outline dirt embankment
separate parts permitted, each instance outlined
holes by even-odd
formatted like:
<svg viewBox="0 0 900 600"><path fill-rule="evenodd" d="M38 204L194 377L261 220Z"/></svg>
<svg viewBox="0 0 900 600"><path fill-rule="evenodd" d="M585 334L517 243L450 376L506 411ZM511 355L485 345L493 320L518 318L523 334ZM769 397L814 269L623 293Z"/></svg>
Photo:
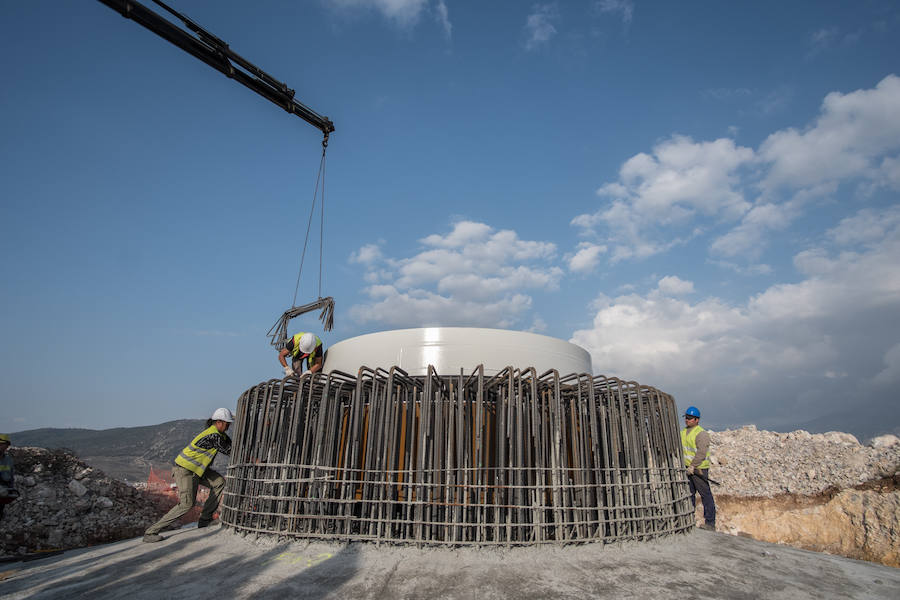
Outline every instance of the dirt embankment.
<svg viewBox="0 0 900 600"><path fill-rule="evenodd" d="M713 487L718 510L717 529L726 533L900 567L900 440L894 436L881 436L863 447L853 436L843 433L813 434L799 430L785 434L757 430L751 426L737 430L711 433L714 457L710 476L722 485ZM702 514L698 503L698 521L702 521Z"/></svg>

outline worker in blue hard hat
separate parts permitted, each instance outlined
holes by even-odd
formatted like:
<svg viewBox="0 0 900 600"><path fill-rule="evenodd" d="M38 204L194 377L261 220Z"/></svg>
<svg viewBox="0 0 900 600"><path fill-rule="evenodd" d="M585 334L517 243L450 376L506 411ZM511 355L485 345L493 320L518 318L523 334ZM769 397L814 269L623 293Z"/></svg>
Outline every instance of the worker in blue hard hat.
<svg viewBox="0 0 900 600"><path fill-rule="evenodd" d="M699 491L703 507L704 523L700 528L715 531L716 509L714 500L710 487L709 477L710 459L710 438L709 433L699 425L700 412L695 406L689 406L684 414L685 428L681 430L681 437L685 464L687 472L691 495L692 506L695 506L696 495Z"/></svg>

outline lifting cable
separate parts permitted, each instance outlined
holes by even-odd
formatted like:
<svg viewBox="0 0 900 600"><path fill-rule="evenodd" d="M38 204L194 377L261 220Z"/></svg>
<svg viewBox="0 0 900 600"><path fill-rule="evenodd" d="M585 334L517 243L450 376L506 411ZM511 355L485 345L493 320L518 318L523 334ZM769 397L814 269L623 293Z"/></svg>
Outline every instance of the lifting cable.
<svg viewBox="0 0 900 600"><path fill-rule="evenodd" d="M280 348L286 343L288 336L288 325L291 319L308 312L321 309L319 317L323 324L323 329L330 332L333 327L334 308L335 304L332 297L322 297L322 284L324 257L325 174L326 156L329 135L326 131L322 143L322 153L305 237L301 254L300 263L291 308L285 311L270 329L267 334L272 345ZM320 238L318 284L318 300L299 306L296 305L305 257L308 246L317 199L319 195L320 183L321 185L320 221Z"/></svg>

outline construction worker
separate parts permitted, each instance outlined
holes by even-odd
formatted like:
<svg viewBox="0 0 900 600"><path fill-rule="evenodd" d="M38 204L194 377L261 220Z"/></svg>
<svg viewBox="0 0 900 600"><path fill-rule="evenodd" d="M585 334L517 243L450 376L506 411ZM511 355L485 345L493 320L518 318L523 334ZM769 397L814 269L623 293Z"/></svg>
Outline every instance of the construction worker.
<svg viewBox="0 0 900 600"><path fill-rule="evenodd" d="M191 509L194 505L199 484L207 486L210 491L199 518L197 528L203 528L209 526L218 507L220 497L225 485L225 479L210 467L217 453L230 454L232 442L229 436L225 433L234 419L233 413L227 408L217 408L206 422L206 428L195 437L181 452L175 459L173 474L178 489L179 503L158 521L146 530L143 538L143 542L158 542L165 539L158 533L174 523Z"/></svg>
<svg viewBox="0 0 900 600"><path fill-rule="evenodd" d="M6 452L11 444L10 438L8 434L0 434L0 520L2 520L5 505L10 503L19 497L18 491L13 488L14 482L14 470L12 457Z"/></svg>
<svg viewBox="0 0 900 600"><path fill-rule="evenodd" d="M709 433L699 425L700 412L695 406L689 406L685 412L684 417L686 426L681 431L681 437L685 463L691 495L692 506L695 506L696 493L699 492L702 501L704 517L704 524L700 527L707 530L715 531L716 509L708 477L710 465L709 457L710 441Z"/></svg>
<svg viewBox="0 0 900 600"><path fill-rule="evenodd" d="M294 335L287 342L284 348L279 352L278 359L287 377L297 374L305 375L321 371L324 363L324 348L321 340L317 335L307 332L302 332ZM292 358L292 363L289 367L286 360L289 354ZM301 372L304 360L306 360L307 369Z"/></svg>

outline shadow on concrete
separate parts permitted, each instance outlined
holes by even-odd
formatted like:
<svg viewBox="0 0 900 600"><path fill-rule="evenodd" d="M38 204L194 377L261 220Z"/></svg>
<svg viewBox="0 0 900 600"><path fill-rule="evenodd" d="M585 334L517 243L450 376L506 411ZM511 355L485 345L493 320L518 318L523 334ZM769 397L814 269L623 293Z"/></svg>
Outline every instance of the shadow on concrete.
<svg viewBox="0 0 900 600"><path fill-rule="evenodd" d="M243 598L321 597L336 591L358 571L358 554L344 546L338 553L306 556L302 547L290 542L248 553L243 544L232 553L217 539L222 534L220 529L201 536L183 536L191 530L173 532L165 541L153 545L133 543L105 554L93 553L33 569L4 582L1 596L28 599L55 599L87 597L94 599L125 599L198 597Z"/></svg>
<svg viewBox="0 0 900 600"><path fill-rule="evenodd" d="M353 579L360 569L360 557L358 552L347 543L338 552L326 557L320 553L310 557L306 563L288 563L286 568L298 567L296 574L278 578L269 585L262 585L251 593L254 599L297 598L321 598L336 592L347 582Z"/></svg>

